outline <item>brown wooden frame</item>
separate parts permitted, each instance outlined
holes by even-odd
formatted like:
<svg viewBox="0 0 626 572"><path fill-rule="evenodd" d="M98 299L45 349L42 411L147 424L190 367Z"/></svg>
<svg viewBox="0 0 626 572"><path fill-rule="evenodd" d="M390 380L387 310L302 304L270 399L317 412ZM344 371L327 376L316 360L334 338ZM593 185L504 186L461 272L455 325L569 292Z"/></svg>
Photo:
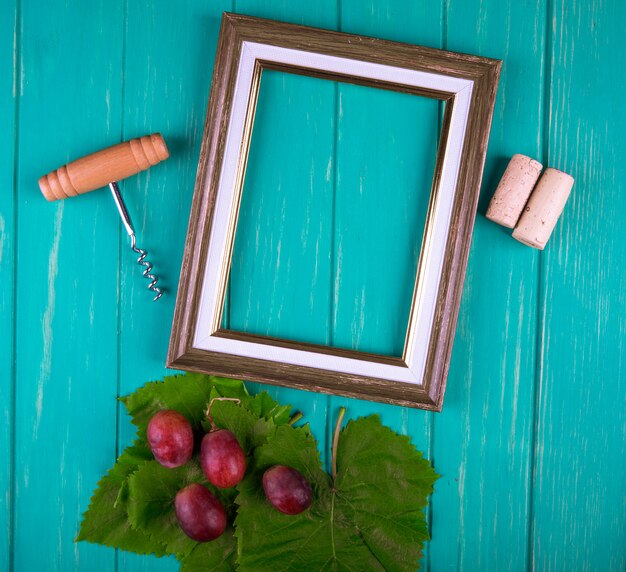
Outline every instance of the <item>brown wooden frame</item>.
<svg viewBox="0 0 626 572"><path fill-rule="evenodd" d="M433 410L441 409L467 262L501 63L490 59L226 13L223 18L184 255L167 362L168 367L202 372ZM244 42L273 46L430 73L471 82L472 88L469 102L443 259L421 383L411 383L275 361L194 347L201 293L225 150L239 65ZM265 68L418 94L447 101L423 245L433 240L432 226L450 125L456 94L446 91L275 62L270 60L256 60L248 103L234 192L236 197L231 212L225 254L221 262L218 300L222 302L229 274L230 261L261 72ZM211 336L361 360L371 363L407 367L415 331L414 322L417 305L420 299L424 260L420 255L404 353L401 359L223 330L217 317L211 325Z"/></svg>

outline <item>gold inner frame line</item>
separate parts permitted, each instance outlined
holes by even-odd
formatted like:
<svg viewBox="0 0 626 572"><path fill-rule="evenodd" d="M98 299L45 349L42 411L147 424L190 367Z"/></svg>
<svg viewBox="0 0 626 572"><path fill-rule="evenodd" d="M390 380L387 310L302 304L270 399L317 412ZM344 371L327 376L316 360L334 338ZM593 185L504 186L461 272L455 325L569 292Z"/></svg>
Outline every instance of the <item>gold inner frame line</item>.
<svg viewBox="0 0 626 572"><path fill-rule="evenodd" d="M265 60L255 60L235 180L235 187L227 227L226 246L220 265L220 275L217 300L218 308L211 326L211 336L227 338L245 342L275 346L404 367L408 367L412 354L412 345L416 332L417 305L422 296L425 260L424 253L431 242L435 206L441 190L441 177L455 96L454 93L427 89L419 87L354 76ZM414 284L405 339L401 357L370 353L305 342L300 342L263 335L245 333L220 327L224 313L224 304L229 281L237 226L253 129L261 83L262 73L265 69L374 88L410 94L435 99L446 103L442 119L434 172Z"/></svg>

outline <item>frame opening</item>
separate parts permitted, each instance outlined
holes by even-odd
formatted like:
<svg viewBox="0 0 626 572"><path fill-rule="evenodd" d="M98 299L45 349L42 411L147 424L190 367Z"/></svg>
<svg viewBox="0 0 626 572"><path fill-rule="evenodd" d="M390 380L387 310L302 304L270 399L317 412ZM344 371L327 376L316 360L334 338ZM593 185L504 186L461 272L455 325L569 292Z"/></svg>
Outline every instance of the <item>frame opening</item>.
<svg viewBox="0 0 626 572"><path fill-rule="evenodd" d="M218 331L308 343L322 351L327 347L397 358L403 357L416 273L436 167L442 102L411 91L383 89L378 86L341 82L323 77L291 74L291 68L262 68L232 255L229 265L229 280ZM355 218L367 226L367 232L353 233ZM352 271L341 273L343 264ZM410 144L396 145L401 140Z"/></svg>

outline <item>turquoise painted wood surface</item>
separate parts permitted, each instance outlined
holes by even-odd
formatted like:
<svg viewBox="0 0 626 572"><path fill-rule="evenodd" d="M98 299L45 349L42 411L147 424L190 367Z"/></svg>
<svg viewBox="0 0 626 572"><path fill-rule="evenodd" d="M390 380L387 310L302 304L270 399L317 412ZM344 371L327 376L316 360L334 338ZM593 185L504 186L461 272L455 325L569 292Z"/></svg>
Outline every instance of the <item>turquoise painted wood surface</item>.
<svg viewBox="0 0 626 572"><path fill-rule="evenodd" d="M426 570L562 570L617 571L626 568L626 453L625 416L626 254L622 227L626 212L626 168L621 158L626 112L620 100L626 81L622 73L626 6L621 0L446 0L442 2L397 0L190 0L186 2L6 0L0 7L0 185L0 566L2 570L176 571L175 560L139 557L72 540L95 483L134 434L115 398L162 374L221 12L226 10L501 58L504 64L443 414L438 414L272 387L270 393L304 411L320 441L326 442L339 405L347 405L350 416L380 412L385 423L410 436L441 473L428 514L433 538L421 563ZM362 155L351 152L355 142L367 140L369 95L352 93L349 86L305 90L296 86L290 94L308 108L329 111L332 120L318 126L318 137L327 141L307 172L284 171L316 183L284 219L251 209L241 223L268 236L294 236L294 213L308 205L310 228L322 229L317 255L314 236L292 245L291 257L303 265L318 256L321 263L305 314L315 317L301 333L332 341L350 333L342 344L384 344L387 338L363 327L354 312L360 271L366 275L366 300L377 299L391 287L370 282L372 270L357 260L360 245L350 238L346 223L371 217L370 202L356 203L338 191L366 174L371 183L372 147L364 143ZM46 204L36 186L38 176L74 157L150 131L163 131L173 153L170 160L122 185L145 248L149 250L169 295L152 305L106 191L62 203ZM509 155L525 152L576 177L573 195L549 245L542 254L523 246L481 216ZM293 306L285 307L277 324L286 331L299 332L303 315ZM380 162L405 154L410 133L402 133ZM270 275L261 283L263 296L286 296ZM395 314L383 305L369 310L390 321ZM282 120L292 126L303 109L295 107ZM398 215L391 209L380 209L381 224ZM407 185L400 171L389 192ZM228 319L244 320L234 304ZM408 198L397 189L397 201Z"/></svg>

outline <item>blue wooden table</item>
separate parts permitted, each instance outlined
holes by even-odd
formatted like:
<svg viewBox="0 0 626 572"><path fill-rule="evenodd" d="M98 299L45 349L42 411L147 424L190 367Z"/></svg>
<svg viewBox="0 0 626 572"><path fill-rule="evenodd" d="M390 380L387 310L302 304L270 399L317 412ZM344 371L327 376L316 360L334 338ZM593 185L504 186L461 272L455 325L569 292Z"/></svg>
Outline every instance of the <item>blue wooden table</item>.
<svg viewBox="0 0 626 572"><path fill-rule="evenodd" d="M115 398L162 376L221 13L231 11L500 58L504 64L443 413L436 414L291 390L271 389L273 395L303 411L320 440L327 440L339 405L347 405L349 417L379 412L385 423L410 436L440 473L429 514L432 537L423 563L429 570L571 570L616 571L626 569L625 337L626 333L626 162L623 157L626 122L624 59L626 4L620 0L443 0L189 0L185 2L106 0L6 0L0 4L0 390L0 569L23 572L39 570L176 570L176 561L135 556L72 540L96 483L134 433ZM37 177L73 158L122 140L156 131L162 132L171 147L171 160L122 184L142 240L156 264L169 294L153 306L106 191L63 202L46 204L37 187ZM545 252L524 247L482 215L509 156L524 152L577 178L573 195ZM315 325L324 337L353 325L348 311L335 319L326 313ZM336 211L319 209L313 213L341 239L341 200L334 201ZM289 227L289 219L257 221L263 233ZM295 312L285 312L280 327L295 329L304 320ZM357 276L358 264L342 266L342 276ZM367 133L367 122L354 121L360 141ZM331 292L329 281L315 287Z"/></svg>

